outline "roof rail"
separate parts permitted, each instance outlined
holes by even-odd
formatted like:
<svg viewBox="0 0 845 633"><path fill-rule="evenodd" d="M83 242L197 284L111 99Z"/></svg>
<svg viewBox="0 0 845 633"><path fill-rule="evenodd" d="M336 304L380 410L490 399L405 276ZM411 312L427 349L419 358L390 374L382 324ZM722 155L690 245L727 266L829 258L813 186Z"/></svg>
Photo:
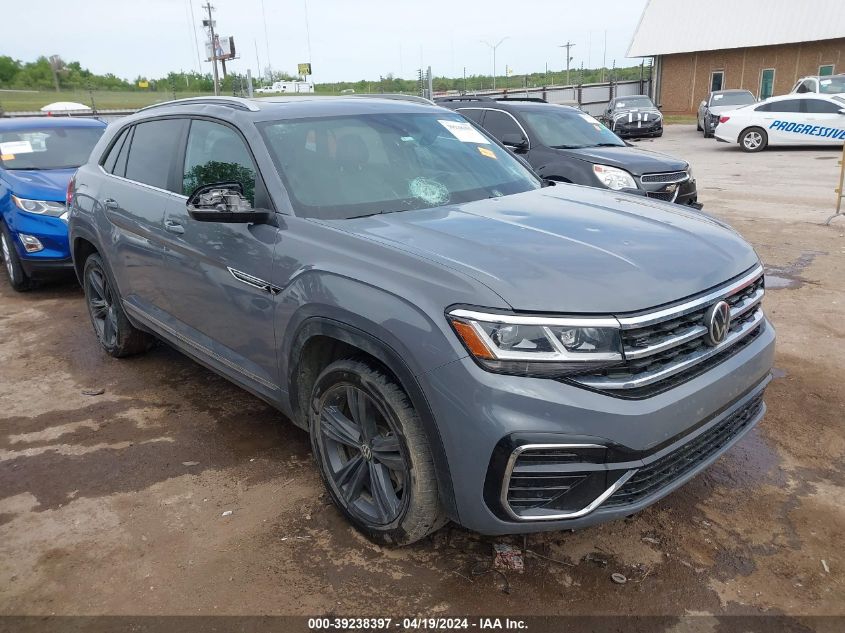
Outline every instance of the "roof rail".
<svg viewBox="0 0 845 633"><path fill-rule="evenodd" d="M138 112L160 107L178 105L201 105L205 104L210 105L219 105L247 111L256 112L261 110L252 100L239 97L221 96L199 96L172 100L154 104L144 107L138 110Z"/></svg>
<svg viewBox="0 0 845 633"><path fill-rule="evenodd" d="M548 100L538 97L515 97L505 96L496 99L496 101L512 101L521 102L544 103L548 103Z"/></svg>
<svg viewBox="0 0 845 633"><path fill-rule="evenodd" d="M455 96L439 97L435 99L435 102L444 102L477 101L493 101L495 100L487 96L475 95L462 95L460 96Z"/></svg>
<svg viewBox="0 0 845 633"><path fill-rule="evenodd" d="M428 105L434 105L433 101L417 95L409 95L398 93L387 93L383 94L369 93L357 93L342 95L344 97L382 98L387 99L409 101L409 102L422 103Z"/></svg>

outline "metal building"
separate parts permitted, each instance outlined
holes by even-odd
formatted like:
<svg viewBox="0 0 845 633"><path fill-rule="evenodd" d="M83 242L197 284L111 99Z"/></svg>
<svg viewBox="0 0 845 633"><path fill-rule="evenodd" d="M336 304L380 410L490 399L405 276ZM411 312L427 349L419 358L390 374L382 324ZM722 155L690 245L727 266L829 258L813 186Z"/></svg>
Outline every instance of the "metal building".
<svg viewBox="0 0 845 633"><path fill-rule="evenodd" d="M628 57L654 57L655 79L652 89L654 100L661 105L665 114L692 114L710 90L744 88L761 98L789 92L801 76L845 73L845 0L708 0L702 3L691 0L648 0L628 51Z"/></svg>

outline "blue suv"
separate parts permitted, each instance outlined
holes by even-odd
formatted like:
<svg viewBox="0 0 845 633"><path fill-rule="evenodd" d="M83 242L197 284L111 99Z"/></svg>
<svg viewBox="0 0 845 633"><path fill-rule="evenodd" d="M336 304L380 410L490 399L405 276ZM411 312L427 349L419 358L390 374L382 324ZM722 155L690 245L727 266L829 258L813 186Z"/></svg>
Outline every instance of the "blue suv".
<svg viewBox="0 0 845 633"><path fill-rule="evenodd" d="M86 162L91 151L105 130L106 124L100 120L87 118L28 118L0 120L0 247L11 286L18 291L29 290L38 279L73 270L68 241L66 206L67 187L77 167Z"/></svg>

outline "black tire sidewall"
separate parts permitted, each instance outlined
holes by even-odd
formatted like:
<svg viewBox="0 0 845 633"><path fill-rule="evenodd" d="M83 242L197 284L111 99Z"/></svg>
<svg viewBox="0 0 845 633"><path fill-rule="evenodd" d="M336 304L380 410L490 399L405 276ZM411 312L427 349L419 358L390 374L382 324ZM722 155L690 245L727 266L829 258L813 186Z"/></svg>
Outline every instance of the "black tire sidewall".
<svg viewBox="0 0 845 633"><path fill-rule="evenodd" d="M436 483L430 480L433 476L433 466L427 444L422 450L407 435L408 431L415 432L419 438L420 421L407 396L398 385L382 372L359 360L347 359L330 364L316 379L311 394L308 407L309 430L312 448L321 478L334 504L355 527L372 541L387 545L403 545L416 541L429 532L419 530L420 513L424 514L439 508L435 491L433 495L433 503L437 508L432 507L431 490L436 491ZM388 424L399 440L400 450L408 466L409 480L405 485L402 501L402 509L396 519L386 525L372 525L347 509L326 469L319 434L319 409L323 396L333 387L340 384L350 384L361 389L377 403L387 415ZM441 525L435 516L430 521L434 530Z"/></svg>
<svg viewBox="0 0 845 633"><path fill-rule="evenodd" d="M9 272L6 268L6 262L3 263L4 274L9 282L10 286L17 291L24 291L30 289L33 285L32 281L23 268L15 244L14 238L4 222L0 222L0 230L8 245L10 257L10 261L14 272L14 279L10 277ZM2 251L0 251L0 256L2 256Z"/></svg>

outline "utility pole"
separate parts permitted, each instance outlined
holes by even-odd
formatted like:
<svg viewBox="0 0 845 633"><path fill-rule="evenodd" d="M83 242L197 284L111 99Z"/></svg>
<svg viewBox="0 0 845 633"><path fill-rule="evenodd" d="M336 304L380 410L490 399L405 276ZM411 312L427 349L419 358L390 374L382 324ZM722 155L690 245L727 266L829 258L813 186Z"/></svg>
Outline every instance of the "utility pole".
<svg viewBox="0 0 845 633"><path fill-rule="evenodd" d="M497 89L496 88L496 49L506 40L510 38L506 36L501 39L494 45L486 41L480 41L492 49L493 71L493 90Z"/></svg>
<svg viewBox="0 0 845 633"><path fill-rule="evenodd" d="M214 91L215 96L219 95L219 80L217 64L216 50L214 45L215 39L214 22L212 18L212 11L214 8L209 1L203 6L207 11L208 18L207 23L209 30L209 34L211 46L211 58L213 69Z"/></svg>
<svg viewBox="0 0 845 633"><path fill-rule="evenodd" d="M606 58L607 34L607 29L604 32L604 42L603 57L601 77L601 81L604 82L605 78Z"/></svg>
<svg viewBox="0 0 845 633"><path fill-rule="evenodd" d="M570 85L570 62L572 61L573 57L570 56L570 49L576 45L567 40L567 43L558 47L566 49L566 85Z"/></svg>

